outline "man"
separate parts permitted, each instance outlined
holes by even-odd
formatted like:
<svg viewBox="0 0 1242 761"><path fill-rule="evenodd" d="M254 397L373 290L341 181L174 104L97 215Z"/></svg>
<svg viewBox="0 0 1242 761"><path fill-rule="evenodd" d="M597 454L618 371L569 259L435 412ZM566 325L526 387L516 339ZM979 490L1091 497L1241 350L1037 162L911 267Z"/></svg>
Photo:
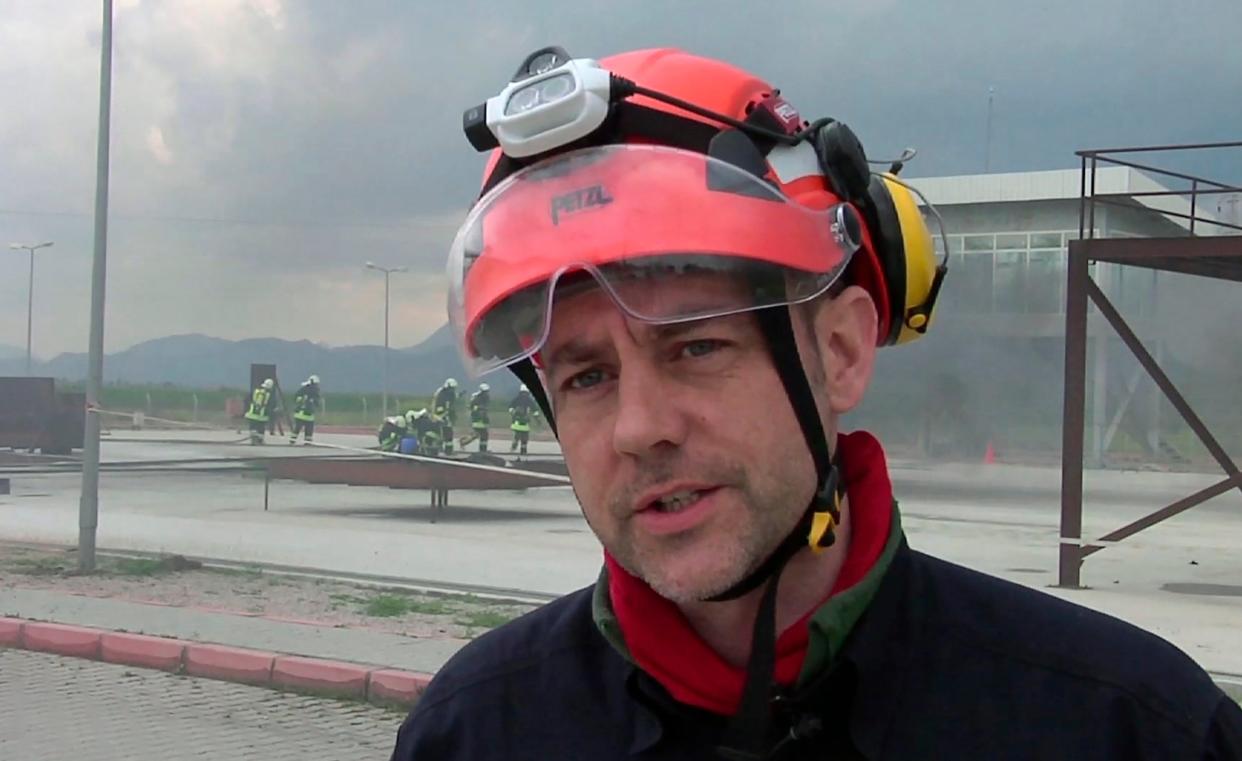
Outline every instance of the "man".
<svg viewBox="0 0 1242 761"><path fill-rule="evenodd" d="M440 437L443 442L443 449L446 454L451 454L454 447L453 441L457 396L457 381L453 378L448 378L436 392L433 401L433 416L440 422L441 428Z"/></svg>
<svg viewBox="0 0 1242 761"><path fill-rule="evenodd" d="M304 442L307 446L313 443L313 439L316 414L322 404L320 394L319 379L317 375L311 374L307 380L302 383L295 395L293 422L289 441L289 445L295 445L300 433L305 432Z"/></svg>
<svg viewBox="0 0 1242 761"><path fill-rule="evenodd" d="M254 445L263 445L265 441L265 432L270 419L273 396L274 380L269 378L264 380L253 390L249 406L244 416L249 422L249 444Z"/></svg>
<svg viewBox="0 0 1242 761"><path fill-rule="evenodd" d="M481 383L476 391L471 397L469 402L473 437L478 439L478 452L487 452L489 444L490 408L490 386L486 383Z"/></svg>
<svg viewBox="0 0 1242 761"><path fill-rule="evenodd" d="M285 415L285 411L283 405L283 392L277 385L270 390L271 400L269 405L268 416L269 418L266 431L268 434L284 436L283 420Z"/></svg>
<svg viewBox="0 0 1242 761"><path fill-rule="evenodd" d="M425 455L434 456L440 453L442 444L441 436L442 426L424 407L417 410L411 409L405 413L406 425L406 436L414 438L418 444L418 452Z"/></svg>
<svg viewBox="0 0 1242 761"><path fill-rule="evenodd" d="M386 418L377 433L380 452L395 452L399 450L401 439L406 436L407 428L407 415L398 415Z"/></svg>
<svg viewBox="0 0 1242 761"><path fill-rule="evenodd" d="M508 410L511 420L511 428L513 435L510 447L510 452L520 449L520 455L525 456L527 453L530 435L532 417L539 414L534 400L527 386L521 385L515 397L510 404Z"/></svg>
<svg viewBox="0 0 1242 761"><path fill-rule="evenodd" d="M487 195L469 214L450 255L450 314L465 360L475 373L506 366L529 386L558 437L583 513L605 550L599 581L469 643L437 674L400 730L393 759L517 759L1221 759L1242 757L1242 714L1197 665L1170 645L1119 620L917 553L905 540L881 445L867 433L840 433L839 416L859 405L871 379L877 347L915 339L927 329L945 269L938 266L916 202L891 172L871 177L861 145L840 121L804 122L768 83L723 63L668 50L627 53L596 64L551 48L529 57L501 98L466 113L465 125L476 148L501 147L488 166ZM584 110L558 114L557 93L577 93L566 107ZM542 102L536 124L519 117Z"/></svg>

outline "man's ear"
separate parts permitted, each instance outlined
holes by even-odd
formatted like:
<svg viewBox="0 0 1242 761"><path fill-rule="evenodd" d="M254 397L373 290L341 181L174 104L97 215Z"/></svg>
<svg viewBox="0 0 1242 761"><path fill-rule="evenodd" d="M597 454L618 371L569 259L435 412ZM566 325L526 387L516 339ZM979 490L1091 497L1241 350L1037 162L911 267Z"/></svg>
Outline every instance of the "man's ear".
<svg viewBox="0 0 1242 761"><path fill-rule="evenodd" d="M812 338L816 343L816 353L825 386L824 392L829 402L830 412L838 415L846 413L861 403L872 376L878 337L878 313L874 302L868 291L858 286L848 286L837 296L822 303L812 314Z"/></svg>

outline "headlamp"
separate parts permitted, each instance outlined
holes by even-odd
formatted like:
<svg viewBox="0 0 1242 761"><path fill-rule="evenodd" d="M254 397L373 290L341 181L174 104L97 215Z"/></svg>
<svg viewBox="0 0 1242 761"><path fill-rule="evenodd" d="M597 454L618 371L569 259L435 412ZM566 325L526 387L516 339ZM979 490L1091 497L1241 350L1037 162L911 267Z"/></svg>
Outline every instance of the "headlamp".
<svg viewBox="0 0 1242 761"><path fill-rule="evenodd" d="M590 134L599 128L607 117L612 99L612 75L592 59L572 59L560 48L545 48L529 56L512 81L501 92L484 103L467 110L463 117L463 127L470 142L477 150L484 151L499 147L509 156L519 158L534 156L567 144Z"/></svg>
<svg viewBox="0 0 1242 761"><path fill-rule="evenodd" d="M514 80L523 79L528 76L542 74L555 68L569 60L569 56L562 48L553 47L542 49L531 54L519 69L518 73Z"/></svg>
<svg viewBox="0 0 1242 761"><path fill-rule="evenodd" d="M505 116L510 116L528 111L542 105L558 103L573 92L576 82L572 72L559 72L547 78L525 85L509 94L504 110Z"/></svg>
<svg viewBox="0 0 1242 761"><path fill-rule="evenodd" d="M463 113L463 128L469 141L479 151L488 151L499 147L508 158L525 159L549 152L591 135L605 123L614 106L638 94L672 106L679 110L705 118L709 130L714 122L778 144L794 146L806 139L816 127L832 121L826 119L792 134L771 129L715 112L674 96L647 88L610 72L593 59L574 59L560 47L545 47L527 56L507 86L497 95ZM704 122L674 115L670 118L684 118L686 132L705 126ZM650 122L655 111L644 108L648 115L637 120ZM655 130L666 137L669 128L666 124Z"/></svg>

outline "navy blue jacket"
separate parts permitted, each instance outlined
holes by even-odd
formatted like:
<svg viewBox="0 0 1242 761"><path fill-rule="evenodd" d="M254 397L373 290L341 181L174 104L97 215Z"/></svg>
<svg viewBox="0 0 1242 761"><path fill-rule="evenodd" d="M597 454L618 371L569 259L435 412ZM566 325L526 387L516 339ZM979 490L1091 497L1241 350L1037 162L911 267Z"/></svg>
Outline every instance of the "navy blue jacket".
<svg viewBox="0 0 1242 761"><path fill-rule="evenodd" d="M1162 759L1242 759L1242 712L1191 659L1167 642L1123 622L1047 595L912 551L903 541L877 592L827 673L803 694L776 696L772 759ZM717 759L714 750L725 727L722 718L675 703L655 681L627 661L605 640L593 623L590 588L566 596L469 644L441 670L399 730L393 761L604 761L614 759ZM797 724L806 736L776 745Z"/></svg>

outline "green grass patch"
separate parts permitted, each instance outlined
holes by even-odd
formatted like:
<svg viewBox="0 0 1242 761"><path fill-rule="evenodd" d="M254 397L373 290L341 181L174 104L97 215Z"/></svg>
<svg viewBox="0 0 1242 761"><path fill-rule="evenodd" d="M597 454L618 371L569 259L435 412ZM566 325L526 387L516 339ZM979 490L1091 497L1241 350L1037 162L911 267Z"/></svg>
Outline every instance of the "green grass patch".
<svg viewBox="0 0 1242 761"><path fill-rule="evenodd" d="M362 611L367 615L377 617L395 617L404 615L410 611L410 601L406 598L398 596L381 594L367 601Z"/></svg>
<svg viewBox="0 0 1242 761"><path fill-rule="evenodd" d="M455 609L446 600L434 599L409 599L408 601L410 612L419 614L430 615L444 615L452 613Z"/></svg>
<svg viewBox="0 0 1242 761"><path fill-rule="evenodd" d="M455 608L446 601L438 599L422 599L399 594L379 594L369 599L365 600L352 599L362 603L362 612L367 615L379 617L395 617L408 614L431 615L445 615L455 612Z"/></svg>
<svg viewBox="0 0 1242 761"><path fill-rule="evenodd" d="M113 573L120 575L146 577L168 573L172 570L169 564L160 559L142 558L119 558L112 569Z"/></svg>
<svg viewBox="0 0 1242 761"><path fill-rule="evenodd" d="M493 610L480 610L465 613L454 620L456 624L470 628L491 629L501 626L513 620L514 616Z"/></svg>
<svg viewBox="0 0 1242 761"><path fill-rule="evenodd" d="M36 576L57 575L63 573L66 569L65 562L58 558L42 556L20 557L13 560L8 565L16 573Z"/></svg>

